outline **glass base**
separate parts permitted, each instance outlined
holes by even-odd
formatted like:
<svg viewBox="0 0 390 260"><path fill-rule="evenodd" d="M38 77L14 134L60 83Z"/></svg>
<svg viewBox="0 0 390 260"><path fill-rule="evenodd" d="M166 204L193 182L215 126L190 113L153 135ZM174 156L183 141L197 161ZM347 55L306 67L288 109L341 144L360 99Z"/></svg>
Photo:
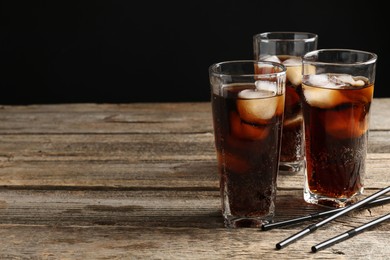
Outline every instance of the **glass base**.
<svg viewBox="0 0 390 260"><path fill-rule="evenodd" d="M238 217L229 217L225 218L224 223L226 228L260 228L264 224L270 223L272 220L273 215L266 218L266 219L262 218L258 218Z"/></svg>
<svg viewBox="0 0 390 260"><path fill-rule="evenodd" d="M303 170L304 168L304 161L302 160L303 161L289 162L282 162L282 160L279 164L279 170L280 172L293 173L299 172Z"/></svg>
<svg viewBox="0 0 390 260"><path fill-rule="evenodd" d="M339 198L329 197L317 194L314 193L309 190L307 186L304 189L304 200L308 203L314 204L330 208L340 208L348 206L358 201L358 196L362 194L363 192L363 188L352 196L348 198L343 197Z"/></svg>

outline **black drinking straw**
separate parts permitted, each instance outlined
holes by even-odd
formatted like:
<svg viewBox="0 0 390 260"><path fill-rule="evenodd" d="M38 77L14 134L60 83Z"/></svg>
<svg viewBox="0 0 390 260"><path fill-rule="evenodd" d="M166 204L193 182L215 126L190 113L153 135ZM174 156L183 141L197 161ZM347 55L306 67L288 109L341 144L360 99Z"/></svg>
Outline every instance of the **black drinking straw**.
<svg viewBox="0 0 390 260"><path fill-rule="evenodd" d="M390 217L390 213L389 213L385 215L369 222L356 228L350 230L346 232L327 240L316 245L311 248L312 252L316 252L323 249L330 247L330 246L348 239L364 231L389 219Z"/></svg>
<svg viewBox="0 0 390 260"><path fill-rule="evenodd" d="M309 214L308 215L295 218L287 220L270 223L263 224L261 227L262 231L267 231L271 229L285 226L300 223L306 221L315 219L332 215L338 212L343 210L345 208L337 208L331 210ZM382 205L390 202L390 196L386 196L375 200L368 203L361 208L363 208L374 207L372 206Z"/></svg>
<svg viewBox="0 0 390 260"><path fill-rule="evenodd" d="M276 249L281 249L293 242L308 234L313 232L318 228L338 217L345 214L350 211L361 206L386 193L390 191L390 186L387 187L375 193L356 203L346 207L342 210L317 223L318 224L313 224L307 227L301 231L276 244Z"/></svg>

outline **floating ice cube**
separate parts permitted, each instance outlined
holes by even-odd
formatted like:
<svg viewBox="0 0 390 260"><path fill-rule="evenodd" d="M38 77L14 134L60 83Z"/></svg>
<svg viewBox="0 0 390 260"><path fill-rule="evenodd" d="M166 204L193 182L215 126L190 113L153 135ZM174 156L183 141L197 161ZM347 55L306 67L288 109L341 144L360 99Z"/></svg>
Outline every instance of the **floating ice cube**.
<svg viewBox="0 0 390 260"><path fill-rule="evenodd" d="M230 112L230 124L231 130L233 135L238 137L242 139L253 140L260 140L267 136L269 132L269 128L267 127L260 127L242 122L240 117L236 112L232 112L231 114ZM244 169L244 167L240 167L243 168L241 169L240 170Z"/></svg>
<svg viewBox="0 0 390 260"><path fill-rule="evenodd" d="M303 71L302 75L312 75L316 73L316 67L313 65L309 64L305 64L303 67Z"/></svg>
<svg viewBox="0 0 390 260"><path fill-rule="evenodd" d="M244 99L257 99L262 98L271 97L275 95L275 92L270 91L265 89L264 90L256 89L247 89L243 90L238 93L238 97Z"/></svg>
<svg viewBox="0 0 390 260"><path fill-rule="evenodd" d="M355 86L360 87L364 86L365 85L369 82L368 78L367 78L363 76L354 76L353 78L355 81Z"/></svg>
<svg viewBox="0 0 390 260"><path fill-rule="evenodd" d="M327 121L324 125L327 134L331 135L337 138L353 138L358 137L362 135L367 131L368 127L368 121L367 112L363 105L359 106L355 106L352 108L347 108L342 110L332 111L328 111L326 117L332 119Z"/></svg>
<svg viewBox="0 0 390 260"><path fill-rule="evenodd" d="M263 124L267 122L263 122L273 117L275 113L278 106L278 100L277 96L273 97L275 94L274 92L266 90L252 90L248 89L240 92L238 96L239 98L237 101L237 109L242 120L249 123L258 124Z"/></svg>
<svg viewBox="0 0 390 260"><path fill-rule="evenodd" d="M305 86L302 88L305 99L311 106L322 108L330 108L340 104L343 99L343 97L339 91L338 90L323 88L309 87Z"/></svg>
<svg viewBox="0 0 390 260"><path fill-rule="evenodd" d="M276 56L274 55L268 55L270 56L265 56L260 59L263 61L269 61L274 62L281 63L280 59Z"/></svg>
<svg viewBox="0 0 390 260"><path fill-rule="evenodd" d="M275 67L271 64L257 64L257 67L256 65L255 70L256 74L268 74L275 73Z"/></svg>
<svg viewBox="0 0 390 260"><path fill-rule="evenodd" d="M301 66L302 62L302 59L299 57L294 57L287 59L282 62L284 64L282 65L289 66Z"/></svg>
<svg viewBox="0 0 390 260"><path fill-rule="evenodd" d="M311 85L324 87L327 88L335 88L339 89L340 88L361 87L365 85L365 82L361 79L359 79L360 77L355 78L348 74L320 74L318 75L311 75L310 78Z"/></svg>
<svg viewBox="0 0 390 260"><path fill-rule="evenodd" d="M292 58L286 59L283 63L286 67L287 68L286 75L288 81L295 86L301 85L302 81L302 59L299 57L294 57ZM315 67L310 65L306 67L306 74L314 74L315 72Z"/></svg>
<svg viewBox="0 0 390 260"><path fill-rule="evenodd" d="M259 80L255 82L256 88L258 90L262 90L270 92L274 93L271 95L275 95L277 92L277 87L276 82L273 81ZM266 93L267 92L263 93L266 94Z"/></svg>
<svg viewBox="0 0 390 260"><path fill-rule="evenodd" d="M357 77L353 77L347 74L319 74L317 75L308 75L304 76L304 85L310 85L303 87L303 93L305 98L310 105L322 108L329 108L345 103L362 101L363 102L368 102L372 95L371 89L361 92L353 92L349 94L346 94L339 90L344 89L350 89L354 87L358 88L366 85L365 78Z"/></svg>
<svg viewBox="0 0 390 260"><path fill-rule="evenodd" d="M335 88L338 86L330 79L328 74L318 74L316 75L307 75L305 76L306 82L305 84L308 85L325 88Z"/></svg>
<svg viewBox="0 0 390 260"><path fill-rule="evenodd" d="M275 71L275 67L271 64L264 64L264 63L260 65L259 63L257 66L257 70L255 71L259 74L265 74L274 73ZM263 61L267 61L280 63L280 61L278 57L276 56L266 55L268 56L261 57L260 60Z"/></svg>
<svg viewBox="0 0 390 260"><path fill-rule="evenodd" d="M342 83L348 84L350 86L357 87L361 87L365 85L365 82L361 79L358 77L355 78L350 75L346 74L341 74L339 75L333 75L333 79Z"/></svg>
<svg viewBox="0 0 390 260"><path fill-rule="evenodd" d="M344 83L348 84L352 86L354 85L355 81L351 75L345 74L341 74L339 75L333 75L333 78L336 82L336 80L341 82Z"/></svg>
<svg viewBox="0 0 390 260"><path fill-rule="evenodd" d="M357 87L361 87L365 85L365 82L362 80L358 80L354 82L354 86Z"/></svg>
<svg viewBox="0 0 390 260"><path fill-rule="evenodd" d="M337 89L337 85L329 79L328 74L320 74L316 75L305 75L305 83L302 88L304 96L307 102L312 106L323 108L330 108L335 106L345 101L345 99L341 93Z"/></svg>
<svg viewBox="0 0 390 260"><path fill-rule="evenodd" d="M348 88L353 86L354 82L353 78L349 75L345 75L329 74L328 77L329 83L324 87L331 88Z"/></svg>
<svg viewBox="0 0 390 260"><path fill-rule="evenodd" d="M301 84L302 82L302 67L300 66L288 66L287 69L286 73L286 77L289 82L295 86L297 86Z"/></svg>

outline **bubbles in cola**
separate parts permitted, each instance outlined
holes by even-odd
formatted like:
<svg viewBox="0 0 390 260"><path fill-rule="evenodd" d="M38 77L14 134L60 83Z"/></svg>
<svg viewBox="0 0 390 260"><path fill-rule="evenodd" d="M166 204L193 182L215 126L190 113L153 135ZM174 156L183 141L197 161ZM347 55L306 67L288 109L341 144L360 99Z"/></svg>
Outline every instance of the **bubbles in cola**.
<svg viewBox="0 0 390 260"><path fill-rule="evenodd" d="M273 60L277 60L285 65L287 69L286 74L286 90L285 107L282 137L281 155L280 158L281 163L292 164L300 164L303 160L304 153L303 146L303 128L301 96L302 70L302 63L301 57L283 55L278 56L271 56ZM295 166L295 170L299 170L299 166Z"/></svg>
<svg viewBox="0 0 390 260"><path fill-rule="evenodd" d="M318 195L327 197L348 198L360 192L362 188L365 171L365 162L369 120L369 114L373 93L374 86L364 77L355 77L344 74L320 74L304 76L302 87L305 124L305 130L307 170L307 184L310 190Z"/></svg>
<svg viewBox="0 0 390 260"><path fill-rule="evenodd" d="M277 95L275 83L259 81L255 83L241 84L233 84L224 86L222 93L213 93L213 103L215 141L219 163L220 186L221 194L224 199L223 211L226 218L230 216L253 217L262 217L274 214L274 207L273 203L276 192L276 179L278 168L277 158L279 158L278 154L279 139L282 125L284 102L284 95Z"/></svg>

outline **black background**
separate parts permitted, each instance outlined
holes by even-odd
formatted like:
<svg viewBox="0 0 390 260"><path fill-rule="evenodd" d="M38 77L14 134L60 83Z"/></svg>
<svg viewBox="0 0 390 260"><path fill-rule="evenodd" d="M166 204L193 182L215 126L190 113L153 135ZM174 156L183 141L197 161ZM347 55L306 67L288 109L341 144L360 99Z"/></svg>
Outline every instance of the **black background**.
<svg viewBox="0 0 390 260"><path fill-rule="evenodd" d="M374 97L390 97L390 89L385 86L385 61L389 58L388 30L381 30L387 23L387 17L381 14L388 9L373 1L256 1L252 0L166 1L101 1L1 1L0 46L0 83L1 89L0 104L64 103L75 102L116 103L122 102L209 101L208 67L213 63L227 60L252 58L252 36L257 33L269 31L294 31L313 32L319 35L318 48L348 48L375 52L378 56L377 72Z"/></svg>

